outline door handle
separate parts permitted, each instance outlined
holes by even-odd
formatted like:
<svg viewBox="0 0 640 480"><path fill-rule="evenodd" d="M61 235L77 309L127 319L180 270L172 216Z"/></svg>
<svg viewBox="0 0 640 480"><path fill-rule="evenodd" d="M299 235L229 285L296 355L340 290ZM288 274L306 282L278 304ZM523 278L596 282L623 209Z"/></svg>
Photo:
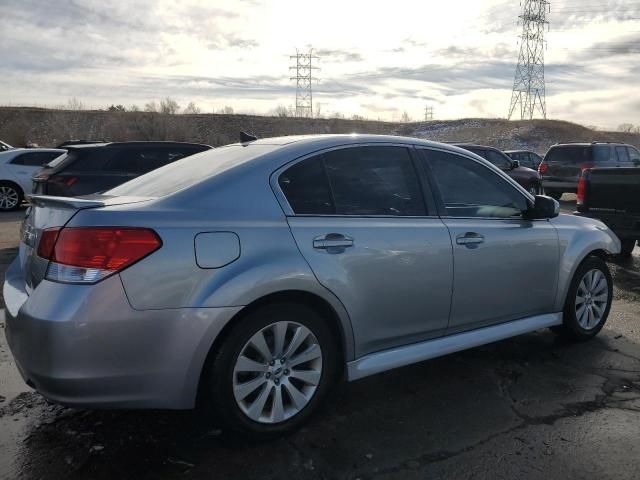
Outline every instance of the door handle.
<svg viewBox="0 0 640 480"><path fill-rule="evenodd" d="M352 238L341 234L330 233L325 235L319 236L313 239L313 247L317 249L334 250L342 250L345 248L353 246L354 242Z"/></svg>
<svg viewBox="0 0 640 480"><path fill-rule="evenodd" d="M474 232L467 232L464 234L458 235L456 238L456 243L459 245L474 246L479 244L484 243L484 236Z"/></svg>

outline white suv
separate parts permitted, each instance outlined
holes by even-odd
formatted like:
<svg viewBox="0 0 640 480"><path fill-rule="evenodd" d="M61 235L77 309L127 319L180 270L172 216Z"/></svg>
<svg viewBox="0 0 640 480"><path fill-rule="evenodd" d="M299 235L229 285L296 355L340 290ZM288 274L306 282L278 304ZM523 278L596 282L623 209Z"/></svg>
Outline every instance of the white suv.
<svg viewBox="0 0 640 480"><path fill-rule="evenodd" d="M46 164L55 158L66 152L66 150L60 149L33 149L20 148L0 152L0 211L6 211L13 210L19 207L24 198L25 194L30 194L32 189L32 175Z"/></svg>

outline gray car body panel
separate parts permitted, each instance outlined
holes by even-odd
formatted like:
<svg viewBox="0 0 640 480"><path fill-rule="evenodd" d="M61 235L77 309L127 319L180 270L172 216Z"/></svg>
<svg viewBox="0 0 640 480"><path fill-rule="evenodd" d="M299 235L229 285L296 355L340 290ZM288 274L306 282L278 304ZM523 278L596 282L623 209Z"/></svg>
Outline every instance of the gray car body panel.
<svg viewBox="0 0 640 480"><path fill-rule="evenodd" d="M533 269L537 281L546 283L526 310L460 325L448 313L455 293L455 250L452 232L460 221L437 217L402 217L362 218L334 216L295 217L277 185L277 176L286 166L314 153L343 146L389 144L443 150L481 162L531 202L533 198L504 172L464 149L411 138L350 135L330 135L260 140L243 148L259 148L260 154L246 161L225 165L215 173L169 195L155 198L98 197L88 202L41 198L25 224L33 223L35 243L45 226L137 226L155 229L164 244L160 249L116 275L93 285L71 285L42 280L47 261L33 257L33 248L22 243L20 256L32 259L13 262L3 287L8 310L7 335L23 375L48 397L62 403L87 406L187 408L193 406L204 361L219 333L247 306L272 294L295 291L313 295L331 307L339 322L348 377L352 379L556 323L572 275L582 258L595 250L617 253L620 242L598 221L563 216L539 223L540 233L532 242L501 234L498 243L486 246L489 254L475 270L471 265L459 290L474 288L473 296L496 295L490 284L490 258L506 266L516 258L519 242L531 246L542 241L543 261ZM312 241L315 234L332 232L352 234L355 248L346 255L313 251ZM198 265L196 248L222 249L219 263ZM209 232L226 232L236 235L239 244L206 236L214 244L198 247L197 237ZM199 154L198 167L207 170L206 155L219 155L223 148ZM546 268L556 256L561 269L549 273ZM179 168L189 164L190 157L163 168ZM36 270L38 276L29 288L24 279ZM404 315L394 314L394 305L406 310ZM524 219L514 230L526 231ZM510 282L502 278L500 288L507 288ZM514 307L514 299L506 299L504 305ZM131 182L145 182L145 175ZM162 169L147 175L162 175Z"/></svg>

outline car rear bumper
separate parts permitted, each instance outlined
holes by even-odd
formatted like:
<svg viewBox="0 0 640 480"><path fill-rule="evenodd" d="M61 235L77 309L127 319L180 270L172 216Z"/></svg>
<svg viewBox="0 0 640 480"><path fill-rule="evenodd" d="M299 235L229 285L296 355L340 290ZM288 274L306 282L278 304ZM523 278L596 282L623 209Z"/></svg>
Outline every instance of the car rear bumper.
<svg viewBox="0 0 640 480"><path fill-rule="evenodd" d="M568 193L577 193L577 182L569 181L564 181L552 180L542 177L542 185L545 190L552 191L554 190Z"/></svg>
<svg viewBox="0 0 640 480"><path fill-rule="evenodd" d="M57 283L44 280L27 297L19 261L15 260L6 274L4 290L7 307L6 336L20 373L28 384L52 401L71 406L97 408L192 408L195 404L201 371L212 343L223 327L241 307L195 309L192 308L138 311L129 305L118 274L94 285L74 285Z"/></svg>

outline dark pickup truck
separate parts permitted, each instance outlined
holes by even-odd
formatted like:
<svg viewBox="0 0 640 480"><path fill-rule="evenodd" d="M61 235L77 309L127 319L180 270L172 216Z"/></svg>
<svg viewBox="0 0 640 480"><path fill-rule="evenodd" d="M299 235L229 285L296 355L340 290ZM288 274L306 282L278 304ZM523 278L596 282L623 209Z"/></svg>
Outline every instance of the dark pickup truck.
<svg viewBox="0 0 640 480"><path fill-rule="evenodd" d="M640 168L598 168L584 170L578 182L577 195L577 214L599 219L609 227L620 239L622 243L621 255L630 256L638 240L640 242Z"/></svg>

